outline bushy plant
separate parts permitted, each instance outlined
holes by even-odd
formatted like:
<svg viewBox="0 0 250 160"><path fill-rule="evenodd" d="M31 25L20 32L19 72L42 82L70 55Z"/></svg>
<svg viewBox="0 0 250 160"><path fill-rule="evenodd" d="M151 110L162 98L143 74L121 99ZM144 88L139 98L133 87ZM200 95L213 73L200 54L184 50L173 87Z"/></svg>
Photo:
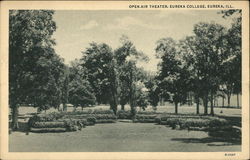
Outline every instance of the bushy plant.
<svg viewBox="0 0 250 160"><path fill-rule="evenodd" d="M87 123L90 124L95 124L96 122L96 118L94 117L88 117L87 119Z"/></svg>
<svg viewBox="0 0 250 160"><path fill-rule="evenodd" d="M132 118L131 111L119 110L117 113L118 120L119 119L131 119Z"/></svg>
<svg viewBox="0 0 250 160"><path fill-rule="evenodd" d="M55 121L63 117L65 115L62 113L52 112L54 113L46 114L37 114L30 118L28 122L28 123L31 127L33 123L36 122L42 122Z"/></svg>
<svg viewBox="0 0 250 160"><path fill-rule="evenodd" d="M55 132L66 132L66 128L30 128L30 132L40 133Z"/></svg>
<svg viewBox="0 0 250 160"><path fill-rule="evenodd" d="M149 123L155 123L155 117L156 119L157 115L152 115L148 114L146 115L138 114L134 117L136 118L132 121L134 122Z"/></svg>
<svg viewBox="0 0 250 160"><path fill-rule="evenodd" d="M61 118L66 119L85 119L90 115L88 114L78 114L74 115L70 114L71 115L65 115Z"/></svg>
<svg viewBox="0 0 250 160"><path fill-rule="evenodd" d="M111 110L106 110L98 109L100 110L95 110L91 113L94 114L113 114L115 113Z"/></svg>
<svg viewBox="0 0 250 160"><path fill-rule="evenodd" d="M224 126L228 126L229 124L229 123L226 119L218 118L217 117L212 119L211 117L209 124L209 127L214 128L214 127L217 128Z"/></svg>
<svg viewBox="0 0 250 160"><path fill-rule="evenodd" d="M64 128L65 127L65 123L64 122L60 122L56 121L58 122L34 122L31 127L36 128Z"/></svg>
<svg viewBox="0 0 250 160"><path fill-rule="evenodd" d="M79 115L88 114L92 114L93 112L93 110L89 109L90 110L79 111L71 112L67 112L64 114L71 115Z"/></svg>
<svg viewBox="0 0 250 160"><path fill-rule="evenodd" d="M141 114L146 115L152 115L159 114L157 112L153 111L139 111L138 110L137 115Z"/></svg>
<svg viewBox="0 0 250 160"><path fill-rule="evenodd" d="M115 123L116 121L112 119L100 119L95 121L97 122L95 123Z"/></svg>
<svg viewBox="0 0 250 160"><path fill-rule="evenodd" d="M155 123L155 120L153 119L134 119L133 122L136 123Z"/></svg>
<svg viewBox="0 0 250 160"><path fill-rule="evenodd" d="M64 123L65 121L65 125L66 131L77 131L78 130L77 121L75 120L65 120Z"/></svg>
<svg viewBox="0 0 250 160"><path fill-rule="evenodd" d="M91 117L95 117L97 120L104 119L111 119L116 120L116 116L112 114L92 114L87 116Z"/></svg>
<svg viewBox="0 0 250 160"><path fill-rule="evenodd" d="M156 115L138 115L138 113L135 117L135 119L154 119L158 116Z"/></svg>
<svg viewBox="0 0 250 160"><path fill-rule="evenodd" d="M191 119L187 119L183 120L185 119L180 120L179 124L181 129L188 129L198 127L198 128L207 127L209 124L209 120L207 119L203 119L199 118L195 119L196 118L189 118Z"/></svg>

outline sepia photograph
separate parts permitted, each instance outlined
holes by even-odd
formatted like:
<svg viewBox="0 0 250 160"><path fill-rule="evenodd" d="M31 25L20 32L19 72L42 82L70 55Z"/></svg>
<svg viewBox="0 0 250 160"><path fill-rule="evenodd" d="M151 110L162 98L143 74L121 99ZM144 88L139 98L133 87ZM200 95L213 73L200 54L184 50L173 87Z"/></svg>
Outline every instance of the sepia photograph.
<svg viewBox="0 0 250 160"><path fill-rule="evenodd" d="M248 80L244 81L243 50L243 31L242 27L244 10L227 6L218 6L210 10L208 5L200 5L202 9L135 9L139 8L158 8L152 5L138 5L130 4L127 9L120 10L108 9L8 9L8 61L8 87L8 98L5 115L8 115L7 132L8 153L67 152L134 152L200 152L223 152L223 156L236 156L236 152L242 152L243 124L242 120L244 107L243 86L249 87ZM187 7L174 5L172 7ZM170 8L167 4L163 8ZM244 126L249 128L249 123Z"/></svg>

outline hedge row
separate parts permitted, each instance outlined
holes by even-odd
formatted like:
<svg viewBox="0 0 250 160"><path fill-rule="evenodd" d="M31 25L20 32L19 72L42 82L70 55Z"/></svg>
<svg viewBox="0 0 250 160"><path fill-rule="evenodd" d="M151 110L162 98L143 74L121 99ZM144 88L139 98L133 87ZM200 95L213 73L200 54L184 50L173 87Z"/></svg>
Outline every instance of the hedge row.
<svg viewBox="0 0 250 160"><path fill-rule="evenodd" d="M69 115L77 115L92 114L113 114L115 113L111 110L105 110L99 109L93 110L89 109L89 110L80 111L70 112L63 112L64 114Z"/></svg>
<svg viewBox="0 0 250 160"><path fill-rule="evenodd" d="M38 133L53 132L66 132L67 131L66 128L30 128L30 131L33 132Z"/></svg>
<svg viewBox="0 0 250 160"><path fill-rule="evenodd" d="M143 114L141 115L149 115L162 114L154 111L139 111L138 110L137 115Z"/></svg>
<svg viewBox="0 0 250 160"><path fill-rule="evenodd" d="M32 127L37 128L65 128L66 127L66 123L64 122L56 121L58 122L34 122L32 126Z"/></svg>
<svg viewBox="0 0 250 160"><path fill-rule="evenodd" d="M136 123L155 123L155 119L134 119L133 122Z"/></svg>
<svg viewBox="0 0 250 160"><path fill-rule="evenodd" d="M120 119L132 119L131 111L119 110L117 113L117 118Z"/></svg>
<svg viewBox="0 0 250 160"><path fill-rule="evenodd" d="M65 131L73 131L80 130L86 126L93 125L97 123L112 123L116 122L116 117L113 113L113 111L107 110L88 110L90 111L80 112L65 112L57 113L55 112L47 114L39 114L35 115L29 119L28 124L29 127L31 132L53 132L53 131L57 132L57 129L54 128L58 128L58 131L61 131L63 127Z"/></svg>
<svg viewBox="0 0 250 160"><path fill-rule="evenodd" d="M208 128L217 128L227 126L229 125L228 121L227 121L224 119L216 117L212 117L208 118L207 117L193 118L180 117L178 118L169 118L162 120L156 119L156 120L159 124L163 124L171 126L173 128L175 128L178 124L181 129L185 129L196 128L196 127L201 128L203 127Z"/></svg>

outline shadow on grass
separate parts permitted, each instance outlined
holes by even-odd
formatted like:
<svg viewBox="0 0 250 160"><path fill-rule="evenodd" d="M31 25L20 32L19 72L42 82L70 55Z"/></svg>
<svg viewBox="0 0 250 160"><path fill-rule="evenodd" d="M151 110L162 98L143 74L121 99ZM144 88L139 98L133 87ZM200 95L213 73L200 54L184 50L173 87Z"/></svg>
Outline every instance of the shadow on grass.
<svg viewBox="0 0 250 160"><path fill-rule="evenodd" d="M233 125L240 127L242 126L242 118L240 117L226 116L219 116L219 118L223 118L227 120L227 122L228 120L230 124Z"/></svg>
<svg viewBox="0 0 250 160"><path fill-rule="evenodd" d="M18 122L19 128L11 131L14 132L24 132L25 133L29 131L28 123L26 122ZM11 130L11 122L9 122L9 127Z"/></svg>
<svg viewBox="0 0 250 160"><path fill-rule="evenodd" d="M237 145L241 145L241 140L239 139L230 139L232 138L228 139L218 138L211 137L208 137L204 138L173 138L170 140L175 141L180 141L184 143L207 143L208 146L224 146Z"/></svg>

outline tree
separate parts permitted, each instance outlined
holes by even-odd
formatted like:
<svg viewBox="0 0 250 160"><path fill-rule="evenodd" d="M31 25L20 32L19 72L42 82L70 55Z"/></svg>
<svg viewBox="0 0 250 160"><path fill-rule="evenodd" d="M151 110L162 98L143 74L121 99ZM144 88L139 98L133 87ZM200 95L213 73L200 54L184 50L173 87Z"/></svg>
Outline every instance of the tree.
<svg viewBox="0 0 250 160"><path fill-rule="evenodd" d="M116 61L115 61L112 49L108 45L103 43L99 44L95 43L91 43L89 49L88 47L84 53L83 51L83 56L81 60L82 62L82 66L86 69L87 79L90 83L93 89L98 103L109 103L111 108L114 112L116 115L117 107L117 102L118 104L117 95L118 82L117 80Z"/></svg>
<svg viewBox="0 0 250 160"><path fill-rule="evenodd" d="M204 107L204 114L208 114L207 108L209 99L211 106L211 114L214 115L213 106L213 102L214 96L219 89L220 81L221 80L219 76L222 72L220 65L222 61L222 57L221 56L225 51L226 42L225 37L226 29L222 26L218 24L212 23L199 23L194 26L194 30L195 36L191 39L187 40L187 44L192 52L194 61L193 67L198 78L202 84L200 85L201 93L203 101Z"/></svg>
<svg viewBox="0 0 250 160"><path fill-rule="evenodd" d="M96 104L95 103L95 99L96 100L91 87L87 80L82 79L78 76L77 76L70 82L69 87L69 102L75 107L81 106L82 108L85 107Z"/></svg>
<svg viewBox="0 0 250 160"><path fill-rule="evenodd" d="M142 70L141 70L137 67L137 63L140 61L142 62L146 62L148 58L149 57L145 56L142 52L137 51L136 47L134 45L128 38L128 37L123 35L120 39L121 43L121 46L117 48L114 52L116 54L114 54L117 64L118 75L119 83L119 91L120 89L119 95L120 103L122 107L123 110L126 103L129 103L130 105L132 115L135 115L136 99L136 94L135 96L136 90L136 82L141 80Z"/></svg>
<svg viewBox="0 0 250 160"><path fill-rule="evenodd" d="M148 91L144 84L145 83L143 83L139 81L139 82L136 83L136 87L135 96L136 106L137 106L143 109L144 110L146 109L149 104L148 97Z"/></svg>
<svg viewBox="0 0 250 160"><path fill-rule="evenodd" d="M52 47L56 44L52 38L53 33L56 29L56 25L53 20L53 16L54 12L47 10L10 10L9 17L9 85L9 103L12 110L12 128L17 130L18 126L18 108L21 103L33 102L31 97L35 97L33 96L34 90L38 90L37 86L44 86L44 82L48 87L54 88L54 86L57 82L57 78L56 80L51 73L46 80L44 77L45 82L41 80L35 81L41 72L45 71L42 69L47 69L46 65L52 65L50 64L52 61L56 61L59 59L55 55ZM39 103L36 99L35 104ZM52 73L55 70L51 69ZM46 61L50 59L54 60ZM50 100L51 104L53 102Z"/></svg>
<svg viewBox="0 0 250 160"><path fill-rule="evenodd" d="M165 98L170 102L175 104L175 112L177 115L178 111L178 104L181 103L186 103L187 91L188 82L187 84L188 73L182 64L180 56L178 49L178 46L175 41L171 38L165 38L158 41L157 44L156 50L157 56L161 58L162 62L159 64L160 68L158 79L160 80L160 84L159 85L162 90L162 95L165 95Z"/></svg>
<svg viewBox="0 0 250 160"><path fill-rule="evenodd" d="M145 82L146 87L148 90L148 100L150 104L154 107L156 107L158 105L159 99L160 90L158 86L158 82L159 83L157 80L155 75L149 75L149 79Z"/></svg>
<svg viewBox="0 0 250 160"><path fill-rule="evenodd" d="M227 41L227 49L225 53L223 54L224 60L222 63L222 66L224 69L222 76L223 81L226 87L226 91L228 99L228 106L230 106L230 98L232 93L237 94L237 105L239 108L239 100L238 96L241 92L241 61L242 47L241 49L242 41L241 36L242 32L242 28L241 23L242 25L242 19L241 10L228 10L226 11L222 11L223 15L224 18L228 18L233 16L234 14L234 20L230 28L228 29L226 37Z"/></svg>
<svg viewBox="0 0 250 160"><path fill-rule="evenodd" d="M68 101L75 107L81 106L82 108L85 107L92 105L93 105L97 102L96 101L95 95L91 86L87 79L87 77L85 69L82 67L81 62L80 60L76 59L70 63L68 78Z"/></svg>
<svg viewBox="0 0 250 160"><path fill-rule="evenodd" d="M62 101L62 81L61 81L64 75L65 67L63 63L61 58L55 54L56 53L51 52L51 57L44 57L40 58L37 62L36 70L36 74L33 74L33 81L32 85L33 88L30 89L30 94L27 98L27 102L28 101L34 105L34 107L38 107L40 111L45 110L46 113L46 110L52 107L58 108Z"/></svg>
<svg viewBox="0 0 250 160"><path fill-rule="evenodd" d="M69 97L69 69L66 65L65 68L64 74L62 78L62 88L61 86L62 90L62 99L63 107L63 111L67 111L67 105Z"/></svg>

